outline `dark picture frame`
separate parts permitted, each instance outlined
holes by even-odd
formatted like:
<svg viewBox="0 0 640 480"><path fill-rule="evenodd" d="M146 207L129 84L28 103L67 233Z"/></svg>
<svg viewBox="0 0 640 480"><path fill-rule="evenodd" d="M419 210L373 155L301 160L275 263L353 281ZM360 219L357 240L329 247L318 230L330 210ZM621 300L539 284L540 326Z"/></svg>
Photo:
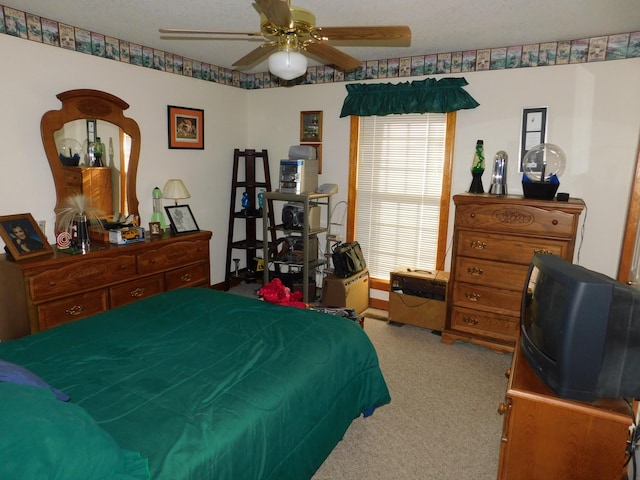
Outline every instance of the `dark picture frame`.
<svg viewBox="0 0 640 480"><path fill-rule="evenodd" d="M151 236L161 236L163 232L162 225L161 227L161 222L149 222L149 231Z"/></svg>
<svg viewBox="0 0 640 480"><path fill-rule="evenodd" d="M182 234L200 231L197 223L193 215L189 205L176 205L174 206L166 206L164 207L170 222L171 231L175 234Z"/></svg>
<svg viewBox="0 0 640 480"><path fill-rule="evenodd" d="M527 153L532 147L546 142L547 118L547 107L537 107L535 108L527 108L523 109L522 123L520 145L519 173L524 173L523 162L524 158Z"/></svg>
<svg viewBox="0 0 640 480"><path fill-rule="evenodd" d="M322 121L323 111L302 111L300 114L300 142L322 142Z"/></svg>
<svg viewBox="0 0 640 480"><path fill-rule="evenodd" d="M168 105L168 147L171 149L204 149L204 110L192 108Z"/></svg>
<svg viewBox="0 0 640 480"><path fill-rule="evenodd" d="M53 249L30 213L19 214L4 216L0 216L0 234L6 245L5 250L13 259L17 261L33 257L52 253Z"/></svg>

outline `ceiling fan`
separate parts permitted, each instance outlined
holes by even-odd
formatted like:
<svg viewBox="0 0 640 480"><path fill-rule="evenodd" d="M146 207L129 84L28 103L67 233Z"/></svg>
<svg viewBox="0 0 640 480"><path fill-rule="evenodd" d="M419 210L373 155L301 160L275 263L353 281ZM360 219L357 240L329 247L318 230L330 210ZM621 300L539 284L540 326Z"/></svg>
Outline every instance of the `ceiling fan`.
<svg viewBox="0 0 640 480"><path fill-rule="evenodd" d="M305 52L310 55L348 71L359 67L363 62L326 43L331 41L350 42L408 42L411 38L411 32L408 26L359 26L317 27L314 13L306 9L290 5L290 0L255 0L254 6L260 14L260 32L239 32L160 28L160 33L171 34L221 35L238 35L252 37L264 37L267 41L235 62L234 67L245 67L255 64L269 56L269 70L275 75L286 80L297 78L306 72L307 58L300 52Z"/></svg>

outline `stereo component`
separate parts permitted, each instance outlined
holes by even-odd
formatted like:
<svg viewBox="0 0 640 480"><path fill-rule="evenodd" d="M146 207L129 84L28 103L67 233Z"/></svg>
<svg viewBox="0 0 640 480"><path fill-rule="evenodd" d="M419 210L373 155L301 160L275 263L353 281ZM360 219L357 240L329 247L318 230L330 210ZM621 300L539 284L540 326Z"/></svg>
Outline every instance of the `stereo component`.
<svg viewBox="0 0 640 480"><path fill-rule="evenodd" d="M309 159L287 160L285 159L280 161L280 192L297 194L310 193L314 192L318 185L318 159Z"/></svg>
<svg viewBox="0 0 640 480"><path fill-rule="evenodd" d="M302 229L305 223L303 204L298 202L291 202L283 205L282 216L282 221L284 228L291 229ZM320 225L320 207L317 205L309 205L309 217L308 224L310 230L318 229Z"/></svg>

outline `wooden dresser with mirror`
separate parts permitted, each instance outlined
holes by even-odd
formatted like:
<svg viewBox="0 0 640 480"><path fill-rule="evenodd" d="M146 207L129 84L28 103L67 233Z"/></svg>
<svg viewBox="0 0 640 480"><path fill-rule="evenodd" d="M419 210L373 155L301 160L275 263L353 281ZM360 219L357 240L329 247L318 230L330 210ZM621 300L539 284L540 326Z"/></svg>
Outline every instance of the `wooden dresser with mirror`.
<svg viewBox="0 0 640 480"><path fill-rule="evenodd" d="M210 264L209 243L212 233L207 230L175 236L166 231L162 236L148 237L143 241L124 245L114 245L92 241L89 253L74 255L54 248L53 252L16 261L0 256L0 341L22 336L72 321L168 290L189 286L210 287ZM97 188L82 192L95 197L92 202L100 202L125 215L139 216L136 182L141 140L139 127L133 119L123 116L129 104L107 92L83 89L64 92L56 96L62 103L62 109L47 112L42 116L41 131L44 149L53 177L56 193L55 212L60 212L66 199L76 191L80 178L69 179L97 167L69 167L62 164L56 139L69 136L69 132L77 132L88 121L95 122L98 130L114 132L108 143L115 145L108 158L113 188L111 192ZM75 138L81 145L84 138Z"/></svg>

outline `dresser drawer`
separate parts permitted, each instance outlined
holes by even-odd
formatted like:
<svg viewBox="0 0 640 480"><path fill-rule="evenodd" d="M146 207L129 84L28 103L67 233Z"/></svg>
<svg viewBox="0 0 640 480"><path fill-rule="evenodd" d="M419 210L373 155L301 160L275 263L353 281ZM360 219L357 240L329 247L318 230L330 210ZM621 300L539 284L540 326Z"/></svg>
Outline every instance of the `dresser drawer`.
<svg viewBox="0 0 640 480"><path fill-rule="evenodd" d="M513 264L467 257L459 256L456 258L455 271L455 280L467 283L479 284L498 287L522 292L529 265Z"/></svg>
<svg viewBox="0 0 640 480"><path fill-rule="evenodd" d="M156 275L137 279L111 287L109 290L111 308L115 308L156 294L161 293L165 290L164 285L164 279L162 275Z"/></svg>
<svg viewBox="0 0 640 480"><path fill-rule="evenodd" d="M209 286L209 280L208 276L209 270L208 262L201 262L192 265L167 272L165 277L166 285L166 290L170 290L183 287L192 286Z"/></svg>
<svg viewBox="0 0 640 480"><path fill-rule="evenodd" d="M513 317L461 308L453 307L451 314L451 327L456 330L476 335L482 335L513 342L519 336L519 321L517 317Z"/></svg>
<svg viewBox="0 0 640 480"><path fill-rule="evenodd" d="M109 306L107 288L71 296L65 298L44 303L37 306L38 318L40 330L45 330L61 324L73 321L101 312L108 310Z"/></svg>
<svg viewBox="0 0 640 480"><path fill-rule="evenodd" d="M122 254L112 258L80 259L76 262L66 263L30 276L28 280L31 298L36 302L43 299L57 297L98 287L125 280L136 275L136 263L135 256Z"/></svg>
<svg viewBox="0 0 640 480"><path fill-rule="evenodd" d="M65 183L68 187L73 187L74 189L81 190L82 186L82 173L81 169L73 167L63 167L63 172Z"/></svg>
<svg viewBox="0 0 640 480"><path fill-rule="evenodd" d="M487 229L511 233L521 233L545 235L563 237L571 237L575 229L576 216L570 213L551 209L547 210L531 206L495 202L490 204L461 205L456 208L455 222L457 227L462 228Z"/></svg>
<svg viewBox="0 0 640 480"><path fill-rule="evenodd" d="M209 242L204 240L196 240L194 241L178 241L146 251L138 255L137 259L138 271L141 274L146 274L158 272L180 266L190 263L209 259Z"/></svg>
<svg viewBox="0 0 640 480"><path fill-rule="evenodd" d="M480 285L469 284L458 282L454 282L453 291L453 305L475 309L483 310L505 315L519 316L521 305L522 291L515 291Z"/></svg>
<svg viewBox="0 0 640 480"><path fill-rule="evenodd" d="M529 265L534 253L550 253L567 258L570 244L569 240L556 240L545 238L537 238L522 236L495 234L462 230L458 232L456 247L457 254L470 257Z"/></svg>

